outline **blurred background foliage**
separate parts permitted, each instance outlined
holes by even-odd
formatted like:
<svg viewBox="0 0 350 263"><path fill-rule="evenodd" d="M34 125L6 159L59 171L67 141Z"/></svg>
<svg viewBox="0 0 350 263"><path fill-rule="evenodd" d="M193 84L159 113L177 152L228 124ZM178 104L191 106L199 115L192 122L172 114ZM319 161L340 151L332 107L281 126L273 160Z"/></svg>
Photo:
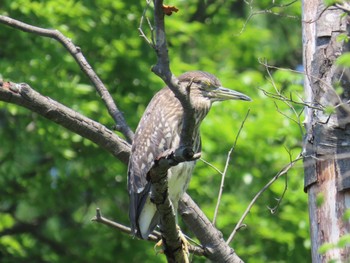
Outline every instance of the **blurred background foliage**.
<svg viewBox="0 0 350 263"><path fill-rule="evenodd" d="M277 172L301 151L302 130L295 112L285 104L264 95L263 90L271 92L278 90L286 96L297 100L303 96L302 75L283 69L270 69L271 77L260 61L266 60L268 64L281 68L298 69L301 63L301 1L264 0L252 1L175 0L166 4L175 5L181 10L166 19L167 30L172 71L177 75L189 70L204 70L217 75L225 86L245 93L253 98L253 103L227 102L215 105L202 126L203 158L222 171L229 151L234 142L245 115L250 111L233 153L226 177L224 192L216 223L226 239L230 234L252 198ZM151 243L133 239L129 236L90 221L99 206L106 217L128 225L128 200L126 188L126 166L92 143L20 107L0 102L0 262L165 262L163 255L156 256ZM139 35L138 28L143 10L146 5L145 1L125 0L103 0L99 1L55 0L38 1L20 0L2 0L0 4L0 13L40 27L58 29L80 47L88 60L109 89L133 130L136 126L149 100L164 84L149 70L156 60L154 52ZM113 122L96 92L70 55L55 41L0 25L0 77L15 82L27 82L38 91L109 127L113 127ZM246 227L238 232L232 244L237 254L248 262L306 262L310 259L306 195L303 191L303 165L299 163L288 174L287 181L282 177L261 196L245 220ZM188 191L209 218L213 218L221 177L216 171L200 160ZM289 187L276 213L270 212L282 195L285 187ZM146 23L142 29L150 37L150 31ZM194 257L193 262L205 262L204 258ZM296 105L295 110L299 115L303 109ZM191 235L190 229L182 225L185 232ZM147 13L152 22L152 14L150 9Z"/></svg>

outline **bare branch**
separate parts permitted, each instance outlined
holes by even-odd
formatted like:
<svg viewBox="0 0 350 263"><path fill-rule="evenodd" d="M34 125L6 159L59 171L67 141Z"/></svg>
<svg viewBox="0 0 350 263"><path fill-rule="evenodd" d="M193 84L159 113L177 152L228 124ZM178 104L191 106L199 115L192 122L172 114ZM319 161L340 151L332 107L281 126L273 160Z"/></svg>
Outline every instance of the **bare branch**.
<svg viewBox="0 0 350 263"><path fill-rule="evenodd" d="M222 174L222 172L216 167L209 162L205 160L202 158L200 158L201 161L207 165L220 174Z"/></svg>
<svg viewBox="0 0 350 263"><path fill-rule="evenodd" d="M147 43L153 48L155 48L153 33L154 30L151 24L149 19L146 15L146 13L148 9L151 2L151 0L146 0L146 6L143 11L143 13L141 17L139 26L138 30L140 34L141 37L144 38ZM147 37L142 28L144 23L144 20L146 19L148 25L151 31L152 38L151 39L151 40Z"/></svg>
<svg viewBox="0 0 350 263"><path fill-rule="evenodd" d="M101 210L98 208L96 208L96 214L91 220L91 221L103 224L110 227L127 234L132 235L131 228L124 225L108 219L102 216ZM198 256L202 256L205 254L204 250L200 247L192 245L189 244L189 252ZM153 231L152 234L149 235L148 240L149 241L157 243L161 239L161 235L162 234L157 231Z"/></svg>
<svg viewBox="0 0 350 263"><path fill-rule="evenodd" d="M216 229L214 225L210 221L201 210L194 202L186 192L179 203L179 210L181 215L183 219L186 224L200 241L202 245L205 252L205 256L213 262L222 263L243 263L242 259L240 259L235 252L223 239L222 233Z"/></svg>
<svg viewBox="0 0 350 263"><path fill-rule="evenodd" d="M0 15L0 23L27 32L54 39L63 45L69 52L76 61L82 70L90 80L93 84L101 97L107 108L109 113L115 121L117 129L123 133L129 143L133 140L133 133L130 128L127 124L125 120L123 115L117 107L112 97L105 86L101 80L97 75L83 55L80 48L74 45L74 44L70 39L66 37L58 30L46 29L30 25L8 17Z"/></svg>
<svg viewBox="0 0 350 263"><path fill-rule="evenodd" d="M224 185L225 179L227 172L228 167L231 159L231 156L237 144L238 139L240 134L249 115L250 111L250 108L242 122L237 134L233 145L229 151L226 159L226 163L224 169L225 170L221 173L222 177L221 181L220 188L214 214L213 219L213 224L215 227L219 208L222 196Z"/></svg>
<svg viewBox="0 0 350 263"><path fill-rule="evenodd" d="M92 120L46 96L44 96L32 89L29 85L24 83L18 84L10 82L4 82L0 80L0 100L21 106L22 106L54 122L81 136L90 140L103 148L112 154L126 164L127 164L129 156L130 145L120 138L116 134L99 123Z"/></svg>
<svg viewBox="0 0 350 263"><path fill-rule="evenodd" d="M241 35L244 31L246 29L247 25L254 16L258 15L271 14L277 16L290 18L294 19L298 19L298 17L274 12L275 11L271 11L275 8L284 8L289 6L298 1L296 0L294 0L289 3L286 4L276 5L273 0L273 5L268 8L264 10L254 11L253 8L253 1L245 1L247 0L243 1L247 4L250 10L248 17L245 21L243 27L242 25L241 31L236 35Z"/></svg>
<svg viewBox="0 0 350 263"><path fill-rule="evenodd" d="M295 164L297 162L302 159L303 159L302 153L300 153L297 157L296 159L295 159L283 168L256 194L250 203L240 219L236 225L236 226L231 234L225 243L229 244L231 243L234 237L237 232L242 226L242 224L245 218L248 214L258 198L279 178L284 175L288 173L288 172Z"/></svg>
<svg viewBox="0 0 350 263"><path fill-rule="evenodd" d="M122 232L127 234L131 234L131 228L116 222L110 220L102 216L102 214L100 210L100 208L96 208L96 215L90 220L96 222L101 223L110 227L117 229ZM160 241L159 240L159 236L158 236L151 234L148 239L148 240L156 242Z"/></svg>
<svg viewBox="0 0 350 263"><path fill-rule="evenodd" d="M277 200L277 204L272 208L268 207L268 208L272 214L275 214L277 211L284 197L286 192L287 192L288 186L288 175L286 172L285 179L285 184L282 193L280 197L275 200ZM290 161L291 162L293 161L291 152L287 149L286 149L289 155Z"/></svg>

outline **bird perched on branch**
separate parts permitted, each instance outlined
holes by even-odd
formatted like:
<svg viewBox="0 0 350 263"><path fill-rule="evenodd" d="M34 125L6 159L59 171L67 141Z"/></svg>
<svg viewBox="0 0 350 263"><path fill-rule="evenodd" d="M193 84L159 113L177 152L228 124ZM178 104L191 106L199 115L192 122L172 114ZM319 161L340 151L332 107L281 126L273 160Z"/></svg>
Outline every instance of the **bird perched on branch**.
<svg viewBox="0 0 350 263"><path fill-rule="evenodd" d="M170 150L176 150L179 146L184 115L184 111L180 102L169 88L165 87L156 94L149 104L137 128L132 146L128 169L128 188L130 200L129 215L133 234L143 239L147 239L148 235L152 232L159 222L159 216L157 212L156 205L152 203L150 199L151 183L148 174L154 163L154 160L164 152ZM242 100L251 101L249 97L239 92L228 89L222 87L220 81L213 75L209 73L201 71L193 71L185 73L178 78L180 86L187 88L191 103L195 110L195 128L192 136L194 153L200 152L201 148L201 143L199 130L200 124L210 110L212 103L216 101L233 100ZM195 165L195 161L184 162L172 167L168 170L168 193L176 213L179 200L187 189Z"/></svg>

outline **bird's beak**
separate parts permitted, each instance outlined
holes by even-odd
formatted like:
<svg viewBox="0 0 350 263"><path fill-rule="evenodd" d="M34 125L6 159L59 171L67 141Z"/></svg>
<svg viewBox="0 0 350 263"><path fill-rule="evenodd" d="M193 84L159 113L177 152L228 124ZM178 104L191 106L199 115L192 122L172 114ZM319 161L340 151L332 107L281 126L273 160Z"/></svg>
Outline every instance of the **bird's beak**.
<svg viewBox="0 0 350 263"><path fill-rule="evenodd" d="M228 100L240 100L251 101L251 98L244 94L233 90L222 87L219 87L211 91L212 92L212 96L215 100L219 101Z"/></svg>

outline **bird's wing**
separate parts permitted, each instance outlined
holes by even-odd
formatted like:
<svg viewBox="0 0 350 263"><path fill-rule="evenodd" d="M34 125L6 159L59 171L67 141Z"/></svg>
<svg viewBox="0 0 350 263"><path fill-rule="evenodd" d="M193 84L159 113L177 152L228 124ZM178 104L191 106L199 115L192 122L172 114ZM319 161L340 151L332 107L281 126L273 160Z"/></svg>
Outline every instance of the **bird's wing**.
<svg viewBox="0 0 350 263"><path fill-rule="evenodd" d="M161 101L167 98L164 94L167 91L163 89L153 98L146 110L140 122L136 131L130 157L128 171L128 188L130 200L129 214L133 233L137 235L138 223L138 219L148 197L150 190L151 184L147 176L149 171L153 165L155 159L163 152L171 147L173 137L172 134L173 131L165 124L168 120L164 109L160 109Z"/></svg>

